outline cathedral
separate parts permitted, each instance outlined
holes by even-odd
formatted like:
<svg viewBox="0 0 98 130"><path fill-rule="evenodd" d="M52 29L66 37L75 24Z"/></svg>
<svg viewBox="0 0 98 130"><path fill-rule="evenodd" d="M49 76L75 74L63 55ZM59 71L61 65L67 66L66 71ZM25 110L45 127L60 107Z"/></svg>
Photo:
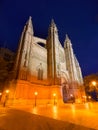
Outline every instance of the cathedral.
<svg viewBox="0 0 98 130"><path fill-rule="evenodd" d="M62 45L59 40L58 31L57 27L54 21L55 20L52 20L48 29L48 35L46 39L40 38L34 35L34 31L31 17L29 17L29 19L24 27L20 38L19 45L17 51L15 62L13 69L13 79L10 80L7 84L5 88L5 89L9 89L9 93L8 102L10 104L18 104L16 103L25 104L34 104L37 99L37 104L45 104L49 103L54 104L54 99L57 104L70 102L73 98L75 102L79 102L84 93L83 86L83 80L80 66L76 57L73 50L72 45L70 38L69 38L67 34L64 43L64 48Z"/></svg>

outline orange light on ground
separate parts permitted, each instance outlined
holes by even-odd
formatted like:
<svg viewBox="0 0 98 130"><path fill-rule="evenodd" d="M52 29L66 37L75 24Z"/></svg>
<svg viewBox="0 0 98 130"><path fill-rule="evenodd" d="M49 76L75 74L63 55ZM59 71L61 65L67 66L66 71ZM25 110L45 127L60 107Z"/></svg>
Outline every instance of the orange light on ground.
<svg viewBox="0 0 98 130"><path fill-rule="evenodd" d="M32 112L33 114L37 114L38 112L38 110L35 106L33 109L32 107Z"/></svg>
<svg viewBox="0 0 98 130"><path fill-rule="evenodd" d="M0 93L0 97L2 95L1 91Z"/></svg>
<svg viewBox="0 0 98 130"><path fill-rule="evenodd" d="M85 103L85 108L88 109L89 109L89 103Z"/></svg>
<svg viewBox="0 0 98 130"><path fill-rule="evenodd" d="M76 114L76 110L75 105L72 104L71 107L72 115L74 118Z"/></svg>
<svg viewBox="0 0 98 130"><path fill-rule="evenodd" d="M56 93L53 93L54 101L54 105L56 105L56 101L54 100L56 100L55 97L56 97Z"/></svg>
<svg viewBox="0 0 98 130"><path fill-rule="evenodd" d="M4 91L8 94L9 92L9 90Z"/></svg>
<svg viewBox="0 0 98 130"><path fill-rule="evenodd" d="M58 116L58 109L56 105L54 105L53 108L53 116L56 120Z"/></svg>

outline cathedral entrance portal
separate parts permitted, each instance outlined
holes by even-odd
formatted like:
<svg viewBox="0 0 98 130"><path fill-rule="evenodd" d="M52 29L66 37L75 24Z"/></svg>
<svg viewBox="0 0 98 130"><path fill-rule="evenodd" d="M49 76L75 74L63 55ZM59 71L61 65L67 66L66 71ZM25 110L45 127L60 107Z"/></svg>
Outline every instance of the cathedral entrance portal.
<svg viewBox="0 0 98 130"><path fill-rule="evenodd" d="M62 95L63 101L64 103L68 102L69 96L69 87L66 79L64 78L66 77L61 77L61 83Z"/></svg>
<svg viewBox="0 0 98 130"><path fill-rule="evenodd" d="M62 77L61 78L61 84L62 94L62 98L64 103L73 102L74 102L74 97L72 93L71 95L71 92L70 85L68 81L65 77L66 76Z"/></svg>

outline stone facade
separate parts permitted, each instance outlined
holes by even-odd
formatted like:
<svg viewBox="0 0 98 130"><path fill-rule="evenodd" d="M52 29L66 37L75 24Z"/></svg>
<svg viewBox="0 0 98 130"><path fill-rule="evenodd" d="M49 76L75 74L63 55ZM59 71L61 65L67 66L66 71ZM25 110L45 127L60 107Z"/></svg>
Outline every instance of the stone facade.
<svg viewBox="0 0 98 130"><path fill-rule="evenodd" d="M48 35L47 39L45 39L39 38L34 36L34 32L31 17L30 17L25 26L21 36L18 49L16 58L13 73L14 71L14 77L12 81L10 81L9 85L9 89L11 90L9 94L9 99L11 99L16 102L22 100L22 102L27 101L25 102L30 102L30 99L35 100L35 97L34 92L38 92L37 98L39 103L45 103L53 101L54 98L53 95L55 92L56 100L59 101L63 102L61 101L67 102L71 100L73 98L76 100L81 98L81 87L83 84L81 69L77 60L74 54L71 42L67 35L64 44L64 48L62 45L59 40L58 31L56 25L53 20L52 20L48 30Z"/></svg>

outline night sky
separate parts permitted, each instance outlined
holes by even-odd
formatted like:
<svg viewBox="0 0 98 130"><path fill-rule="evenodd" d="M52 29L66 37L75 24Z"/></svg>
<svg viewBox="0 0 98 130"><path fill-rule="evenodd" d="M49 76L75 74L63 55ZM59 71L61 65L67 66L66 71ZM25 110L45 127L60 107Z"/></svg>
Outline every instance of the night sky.
<svg viewBox="0 0 98 130"><path fill-rule="evenodd" d="M74 52L79 62L82 69L83 75L87 75L89 74L98 72L98 0L0 0L0 45L8 48L14 51L17 49L19 39L24 26L30 15L31 17L32 15L32 19L34 31L35 36L40 36L38 37L47 38L48 28L52 18L53 19L54 19L58 29L59 37L61 43L64 44L65 37L66 33L68 34L72 42Z"/></svg>

